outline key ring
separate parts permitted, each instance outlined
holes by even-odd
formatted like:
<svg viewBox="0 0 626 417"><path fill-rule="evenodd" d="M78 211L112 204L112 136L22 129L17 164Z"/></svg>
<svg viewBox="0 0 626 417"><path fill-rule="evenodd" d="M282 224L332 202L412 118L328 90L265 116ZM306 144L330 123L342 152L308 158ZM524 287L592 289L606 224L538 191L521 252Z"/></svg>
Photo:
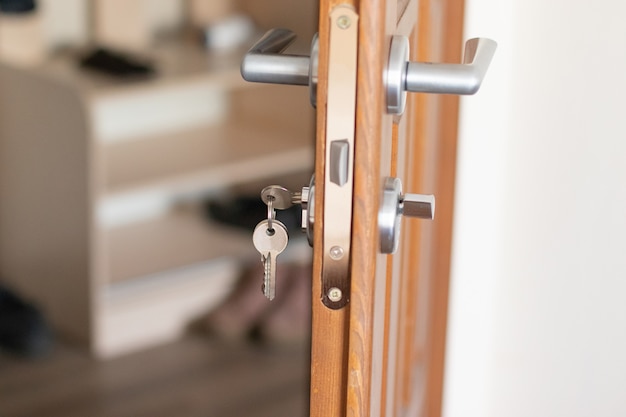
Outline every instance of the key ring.
<svg viewBox="0 0 626 417"><path fill-rule="evenodd" d="M273 226L273 222L275 218L275 211L273 207L273 203L274 197L269 195L267 204L268 210L267 214L268 218L268 232L271 233L274 231Z"/></svg>

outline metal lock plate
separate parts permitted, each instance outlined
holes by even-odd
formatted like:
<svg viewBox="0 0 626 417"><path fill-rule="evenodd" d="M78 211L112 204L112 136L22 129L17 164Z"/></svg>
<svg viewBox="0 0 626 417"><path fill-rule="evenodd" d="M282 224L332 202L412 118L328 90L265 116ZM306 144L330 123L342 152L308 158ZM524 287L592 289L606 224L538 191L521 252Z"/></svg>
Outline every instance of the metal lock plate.
<svg viewBox="0 0 626 417"><path fill-rule="evenodd" d="M323 203L324 207L323 232L322 291L321 298L324 305L332 309L343 308L350 300L350 260L352 217L353 180L356 103L358 16L353 7L346 5L338 5L330 14L330 25L328 83L328 94L326 106L326 128L324 194Z"/></svg>

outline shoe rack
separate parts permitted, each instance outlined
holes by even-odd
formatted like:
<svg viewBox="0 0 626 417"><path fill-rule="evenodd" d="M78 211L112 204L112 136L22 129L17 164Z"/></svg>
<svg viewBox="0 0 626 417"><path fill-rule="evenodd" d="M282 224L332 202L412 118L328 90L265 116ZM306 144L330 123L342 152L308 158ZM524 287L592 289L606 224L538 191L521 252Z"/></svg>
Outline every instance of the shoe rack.
<svg viewBox="0 0 626 417"><path fill-rule="evenodd" d="M119 81L79 69L74 56L57 56L26 68L0 62L0 277L41 306L60 335L85 343L97 357L107 358L180 337L190 320L208 310L233 286L241 259L255 254L250 236L210 222L200 214L196 203L228 188L313 170L314 114L308 102L308 90L288 87L245 84L238 73L243 51L211 52L196 44L179 40L159 42L144 53L156 64L158 75L143 81ZM251 15L261 27L282 26L298 28L307 48L316 24L314 4L308 7L286 0L265 2L237 1L236 8Z"/></svg>

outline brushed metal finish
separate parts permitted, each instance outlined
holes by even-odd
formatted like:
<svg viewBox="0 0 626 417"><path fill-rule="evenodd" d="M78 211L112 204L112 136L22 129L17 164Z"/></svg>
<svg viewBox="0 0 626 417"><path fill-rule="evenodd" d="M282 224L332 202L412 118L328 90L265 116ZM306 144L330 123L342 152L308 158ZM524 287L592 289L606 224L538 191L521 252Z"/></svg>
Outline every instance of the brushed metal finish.
<svg viewBox="0 0 626 417"><path fill-rule="evenodd" d="M476 93L480 87L494 55L497 45L494 40L483 38L476 38L466 41L463 64L438 64L414 62L407 63L406 78L406 90L412 92L465 95L471 95Z"/></svg>
<svg viewBox="0 0 626 417"><path fill-rule="evenodd" d="M263 37L255 43L245 56L241 65L241 75L247 81L252 82L309 86L309 74L310 58L306 56L283 54L281 53L296 39L296 35L291 31L286 29L271 29Z"/></svg>
<svg viewBox="0 0 626 417"><path fill-rule="evenodd" d="M491 39L483 38L474 38L467 41L465 45L463 64L455 64L419 62L408 62L409 42L405 36L396 35L392 37L385 81L387 108L388 113L398 115L404 112L406 100L406 92L465 95L475 94L479 89L488 69L498 44Z"/></svg>
<svg viewBox="0 0 626 417"><path fill-rule="evenodd" d="M391 254L396 252L398 246L401 221L401 216L399 203L399 199L402 193L402 184L400 179L397 178L387 177L383 185L383 192L381 200L381 205L378 217L380 248L381 253L386 254Z"/></svg>
<svg viewBox="0 0 626 417"><path fill-rule="evenodd" d="M301 194L302 216L302 222L301 227L302 231L306 233L307 239L310 246L313 247L314 239L313 232L314 234L315 216L315 175L312 175L308 187L303 187Z"/></svg>
<svg viewBox="0 0 626 417"><path fill-rule="evenodd" d="M435 199L433 195L413 194L404 194L400 199L399 203L400 211L404 216L415 217L430 220L434 219L435 209Z"/></svg>
<svg viewBox="0 0 626 417"><path fill-rule="evenodd" d="M380 248L381 253L388 254L392 254L396 252L398 247L401 230L401 215L430 220L434 219L435 207L435 198L433 195L411 194L403 194L401 180L397 178L387 177L383 185L383 188L380 208L378 217Z"/></svg>
<svg viewBox="0 0 626 417"><path fill-rule="evenodd" d="M356 106L358 28L359 17L354 8L348 5L337 5L331 13L329 48L328 93L326 106L325 159L323 235L322 290L321 299L324 305L331 309L339 309L346 306L350 298L350 260L352 221L354 153ZM347 178L339 184L332 181L332 143L337 140L345 141L347 145ZM341 291L342 297L335 302L329 295L335 287Z"/></svg>
<svg viewBox="0 0 626 417"><path fill-rule="evenodd" d="M409 41L407 37L401 36L393 36L389 54L388 66L385 72L386 81L386 96L388 113L393 114L403 114L406 104L406 75L407 63L409 59Z"/></svg>
<svg viewBox="0 0 626 417"><path fill-rule="evenodd" d="M294 203L294 195L286 188L279 185L271 185L264 188L261 192L261 198L263 202L267 205L272 202L274 209L280 210L284 210L290 208Z"/></svg>
<svg viewBox="0 0 626 417"><path fill-rule="evenodd" d="M242 77L248 82L310 86L310 101L313 107L316 107L317 93L318 49L318 38L317 34L313 37L310 56L284 54L283 51L296 39L296 35L288 29L272 29L265 33L263 37L257 41L245 55L240 68Z"/></svg>

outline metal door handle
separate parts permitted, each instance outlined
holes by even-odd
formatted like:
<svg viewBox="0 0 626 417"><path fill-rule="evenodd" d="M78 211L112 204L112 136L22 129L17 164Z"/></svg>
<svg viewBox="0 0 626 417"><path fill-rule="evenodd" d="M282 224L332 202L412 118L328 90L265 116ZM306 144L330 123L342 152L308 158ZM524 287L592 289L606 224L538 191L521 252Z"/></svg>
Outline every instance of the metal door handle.
<svg viewBox="0 0 626 417"><path fill-rule="evenodd" d="M270 29L262 38L257 41L245 55L241 65L241 74L245 81L263 83L310 86L310 103L315 107L316 103L318 50L317 34L313 38L310 56L285 54L281 53L297 38L295 34L287 29Z"/></svg>
<svg viewBox="0 0 626 417"><path fill-rule="evenodd" d="M409 42L407 37L395 35L392 39L386 77L387 103L388 112L392 114L402 114L406 103L406 91L413 92L445 94L470 95L476 93L479 89L495 52L497 45L495 41L485 38L476 38L468 40L465 45L463 64L409 62Z"/></svg>

